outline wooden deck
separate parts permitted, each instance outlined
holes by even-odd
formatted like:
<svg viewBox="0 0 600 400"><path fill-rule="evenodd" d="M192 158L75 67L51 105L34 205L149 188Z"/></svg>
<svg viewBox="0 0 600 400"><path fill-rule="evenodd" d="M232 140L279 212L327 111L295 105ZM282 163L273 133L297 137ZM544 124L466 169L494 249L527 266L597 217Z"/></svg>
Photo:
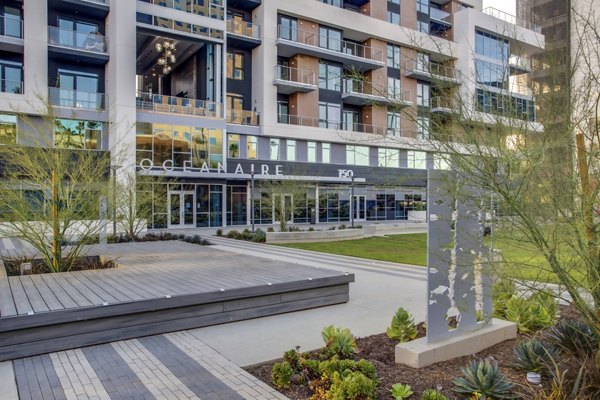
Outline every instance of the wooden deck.
<svg viewBox="0 0 600 400"><path fill-rule="evenodd" d="M169 242L151 242L87 247L85 251L90 255L101 255L117 260L119 268L103 270L6 277L4 267L0 267L0 361L105 342L204 326L347 302L349 298L349 283L354 281L354 275L334 271L243 255L177 241Z"/></svg>

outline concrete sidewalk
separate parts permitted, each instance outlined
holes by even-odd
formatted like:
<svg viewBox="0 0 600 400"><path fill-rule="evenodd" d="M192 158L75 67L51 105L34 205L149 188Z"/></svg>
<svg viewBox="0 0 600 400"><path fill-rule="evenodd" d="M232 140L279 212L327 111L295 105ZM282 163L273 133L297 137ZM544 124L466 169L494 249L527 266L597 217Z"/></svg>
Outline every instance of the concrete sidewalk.
<svg viewBox="0 0 600 400"><path fill-rule="evenodd" d="M218 351L238 365L247 366L281 357L284 351L298 345L304 350L311 350L324 346L320 334L323 327L331 324L350 328L355 335L360 337L385 332L397 308L401 306L413 313L416 321L424 321L426 310L426 268L307 251L219 238L211 238L219 248L248 255L257 255L275 260L290 262L354 273L356 278L350 289L350 302L345 304L202 328L191 330L192 334Z"/></svg>

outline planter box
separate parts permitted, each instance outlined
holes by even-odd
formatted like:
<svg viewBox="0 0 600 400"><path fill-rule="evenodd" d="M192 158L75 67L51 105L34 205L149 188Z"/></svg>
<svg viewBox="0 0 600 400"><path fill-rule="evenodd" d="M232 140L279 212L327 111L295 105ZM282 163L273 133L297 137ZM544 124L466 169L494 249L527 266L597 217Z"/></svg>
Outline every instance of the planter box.
<svg viewBox="0 0 600 400"><path fill-rule="evenodd" d="M266 242L271 244L276 243L293 243L338 241L347 240L360 239L364 237L364 229L345 229L343 230L311 231L295 232L266 232Z"/></svg>
<svg viewBox="0 0 600 400"><path fill-rule="evenodd" d="M428 212L424 211L408 211L408 220L411 221L418 221L425 222L427 218L426 213Z"/></svg>

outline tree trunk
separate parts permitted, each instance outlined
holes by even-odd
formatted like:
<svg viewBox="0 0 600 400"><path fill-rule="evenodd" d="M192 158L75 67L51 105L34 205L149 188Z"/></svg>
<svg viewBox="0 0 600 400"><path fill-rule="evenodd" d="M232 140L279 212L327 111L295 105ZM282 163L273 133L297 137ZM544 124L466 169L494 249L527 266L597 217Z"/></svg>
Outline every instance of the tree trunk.
<svg viewBox="0 0 600 400"><path fill-rule="evenodd" d="M56 272L60 272L61 266L62 252L60 240L60 229L59 206L59 184L56 170L53 170L51 174L51 193L52 197L51 214L52 236L52 269Z"/></svg>

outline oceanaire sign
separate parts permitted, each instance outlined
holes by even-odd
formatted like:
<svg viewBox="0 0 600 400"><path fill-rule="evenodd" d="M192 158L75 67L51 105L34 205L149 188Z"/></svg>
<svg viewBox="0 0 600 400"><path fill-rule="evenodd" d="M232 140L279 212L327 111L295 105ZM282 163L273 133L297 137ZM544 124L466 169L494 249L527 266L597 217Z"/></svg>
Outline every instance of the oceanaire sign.
<svg viewBox="0 0 600 400"><path fill-rule="evenodd" d="M250 164L250 170L245 172L241 163L237 163L233 174L243 175L250 174L264 175L283 176L283 165L275 165L273 169L271 169L272 166L264 164L260 164L258 170L255 169L255 164ZM223 164L219 162L216 169L211 170L205 161L200 168L196 167L192 167L191 161L184 161L183 168L177 168L177 171L192 173L224 174L228 173L227 168ZM165 160L160 167L154 167L152 159L142 159L139 163L139 168L144 171L150 171L154 169L161 169L167 172L171 172L176 170L172 160ZM351 178L355 175L352 170L342 169L338 169L338 178Z"/></svg>

